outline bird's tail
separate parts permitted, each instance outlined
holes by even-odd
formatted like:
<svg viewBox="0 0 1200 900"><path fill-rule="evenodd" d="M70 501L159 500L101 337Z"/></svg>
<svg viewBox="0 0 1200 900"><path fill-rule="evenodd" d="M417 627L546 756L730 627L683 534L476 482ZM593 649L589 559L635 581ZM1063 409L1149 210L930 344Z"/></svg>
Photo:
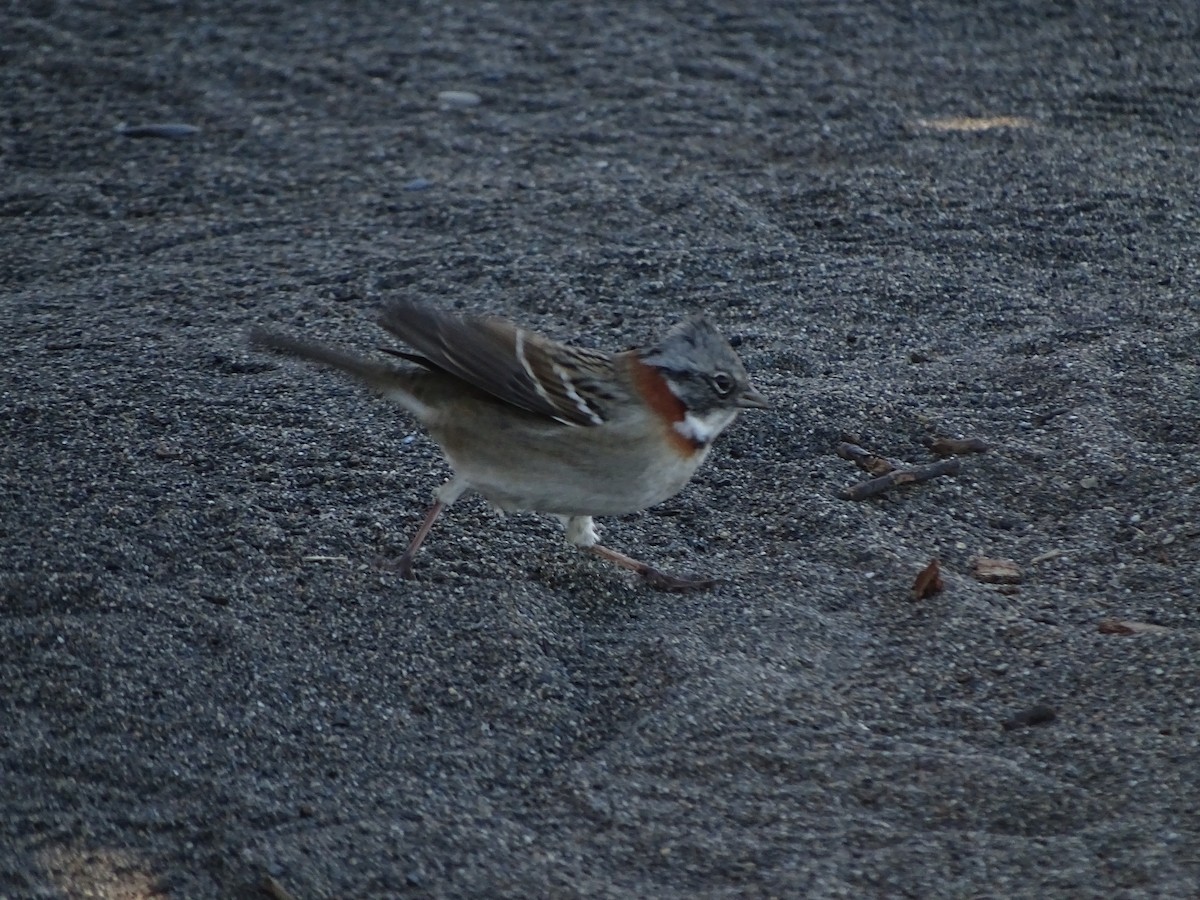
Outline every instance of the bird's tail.
<svg viewBox="0 0 1200 900"><path fill-rule="evenodd" d="M340 350L330 346L255 327L249 333L248 338L251 345L263 349L279 351L312 362L342 371L356 377L377 390L389 392L401 387L413 374L389 364L376 361Z"/></svg>

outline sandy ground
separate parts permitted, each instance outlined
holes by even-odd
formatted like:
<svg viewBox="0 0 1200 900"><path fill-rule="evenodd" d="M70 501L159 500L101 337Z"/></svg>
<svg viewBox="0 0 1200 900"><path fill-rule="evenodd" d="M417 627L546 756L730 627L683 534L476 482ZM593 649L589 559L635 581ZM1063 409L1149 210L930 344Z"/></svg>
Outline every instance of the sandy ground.
<svg viewBox="0 0 1200 900"><path fill-rule="evenodd" d="M1200 70L1196 3L1057 2L501 3L137 4L8 3L0 14L4 122L0 162L0 772L0 895L7 897L922 897L1195 897L1200 878L1200 501ZM329 374L247 349L244 331L260 323L367 350L380 343L373 316L392 297L511 316L557 337L614 349L652 339L682 315L703 309L731 336L773 409L743 416L684 494L648 512L604 522L609 543L669 569L720 575L709 594L662 595L564 545L556 522L525 515L498 521L479 499L461 502L435 531L412 584L375 566L402 548L446 466L403 413ZM992 450L963 458L961 473L854 503L837 494L865 476L832 451L844 432L904 464L929 462L931 437L982 438ZM1022 581L1007 589L973 577L975 557L1013 559ZM944 591L913 603L909 585L931 557L941 560ZM121 125L190 124L197 134L141 138ZM1102 633L1109 618L1161 626L1151 634ZM1043 704L1053 721L1020 718Z"/></svg>

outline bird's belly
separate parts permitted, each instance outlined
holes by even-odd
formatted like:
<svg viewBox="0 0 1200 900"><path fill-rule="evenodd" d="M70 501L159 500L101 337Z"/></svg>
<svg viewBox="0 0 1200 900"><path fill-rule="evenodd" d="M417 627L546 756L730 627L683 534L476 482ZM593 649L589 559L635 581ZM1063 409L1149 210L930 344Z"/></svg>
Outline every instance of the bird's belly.
<svg viewBox="0 0 1200 900"><path fill-rule="evenodd" d="M510 511L529 511L570 516L618 515L637 511L661 502L676 494L687 484L707 454L707 448L685 456L643 435L595 434L593 429L555 426L536 440L508 441L493 433L491 441L474 443L466 453L461 443L454 454L444 450L453 470L495 506Z"/></svg>

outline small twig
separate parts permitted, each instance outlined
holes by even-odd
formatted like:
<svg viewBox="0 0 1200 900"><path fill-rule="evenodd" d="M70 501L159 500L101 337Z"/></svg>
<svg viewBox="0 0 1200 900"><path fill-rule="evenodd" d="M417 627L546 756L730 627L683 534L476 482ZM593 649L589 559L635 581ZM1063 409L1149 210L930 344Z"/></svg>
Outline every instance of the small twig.
<svg viewBox="0 0 1200 900"><path fill-rule="evenodd" d="M1030 565L1037 565L1068 554L1068 550L1060 548L1055 548L1036 556L1030 560Z"/></svg>
<svg viewBox="0 0 1200 900"><path fill-rule="evenodd" d="M1131 635L1140 634L1167 634L1171 632L1170 628L1156 624L1125 620L1105 619L1098 622L1098 631L1103 634Z"/></svg>
<svg viewBox="0 0 1200 900"><path fill-rule="evenodd" d="M939 438L928 443L928 448L935 456L944 457L982 453L991 449L984 441L978 438L963 439Z"/></svg>
<svg viewBox="0 0 1200 900"><path fill-rule="evenodd" d="M852 461L862 469L872 475L879 476L889 473L899 468L896 464L885 458L873 453L854 443L843 441L837 445L836 451L840 458Z"/></svg>
<svg viewBox="0 0 1200 900"><path fill-rule="evenodd" d="M877 496L898 485L926 481L944 475L957 475L961 468L961 461L957 458L950 458L934 463L892 471L887 474L852 486L840 492L839 496L843 499L857 501Z"/></svg>

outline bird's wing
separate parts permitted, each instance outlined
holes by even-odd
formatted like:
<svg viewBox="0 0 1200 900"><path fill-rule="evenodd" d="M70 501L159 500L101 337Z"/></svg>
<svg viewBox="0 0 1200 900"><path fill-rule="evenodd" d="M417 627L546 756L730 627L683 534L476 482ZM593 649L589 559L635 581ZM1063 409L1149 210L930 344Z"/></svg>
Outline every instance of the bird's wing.
<svg viewBox="0 0 1200 900"><path fill-rule="evenodd" d="M604 424L606 403L612 400L612 356L607 353L562 345L523 329L508 320L492 317L459 317L403 301L390 304L381 316L380 324L419 353L405 357L456 377L497 398L532 413L543 415L565 424L590 426Z"/></svg>

